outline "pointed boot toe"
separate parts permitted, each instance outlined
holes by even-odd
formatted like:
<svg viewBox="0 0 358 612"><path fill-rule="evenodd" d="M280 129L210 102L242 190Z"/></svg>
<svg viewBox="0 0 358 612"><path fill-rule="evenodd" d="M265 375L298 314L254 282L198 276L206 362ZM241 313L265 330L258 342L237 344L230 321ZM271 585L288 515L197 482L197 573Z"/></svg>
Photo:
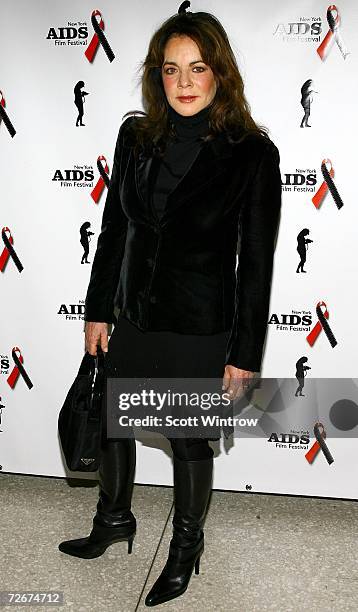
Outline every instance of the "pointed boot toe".
<svg viewBox="0 0 358 612"><path fill-rule="evenodd" d="M115 537L114 536L109 540L101 542L95 542L91 541L90 536L61 542L58 547L59 551L69 555L87 559L95 558L101 556L111 544L123 541L128 541L128 554L131 554L133 545L133 541L135 536L135 532L127 536L122 535Z"/></svg>
<svg viewBox="0 0 358 612"><path fill-rule="evenodd" d="M186 580L182 575L170 577L166 572L165 567L163 571L156 581L147 595L145 599L145 606L152 607L158 605L182 595L187 589L189 583L190 575Z"/></svg>
<svg viewBox="0 0 358 612"><path fill-rule="evenodd" d="M204 537L202 532L198 542L186 548L175 545L172 539L169 551L169 555L165 565L160 575L145 598L145 606L154 606L165 602L175 598L181 595L187 590L194 567L195 567L195 573L199 574L200 557L203 553L204 547Z"/></svg>
<svg viewBox="0 0 358 612"><path fill-rule="evenodd" d="M107 546L100 546L89 541L89 537L83 537L85 538L80 538L61 542L58 547L59 550L64 553L69 555L88 559L97 557L102 555L106 551Z"/></svg>
<svg viewBox="0 0 358 612"><path fill-rule="evenodd" d="M128 541L128 553L132 553L132 547L134 538L136 531L136 523L135 518L132 514L132 520L127 519L122 525L112 526L99 525L95 518L93 522L93 529L88 537L80 538L61 542L57 548L62 552L74 556L89 559L101 556L111 544L123 541Z"/></svg>

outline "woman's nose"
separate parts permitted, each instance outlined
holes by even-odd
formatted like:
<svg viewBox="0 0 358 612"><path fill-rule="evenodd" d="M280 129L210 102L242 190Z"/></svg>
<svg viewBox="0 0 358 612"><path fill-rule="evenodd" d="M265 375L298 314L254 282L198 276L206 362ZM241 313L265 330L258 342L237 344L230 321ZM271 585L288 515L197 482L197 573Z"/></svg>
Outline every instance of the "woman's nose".
<svg viewBox="0 0 358 612"><path fill-rule="evenodd" d="M179 75L178 81L178 85L184 87L192 84L191 78L187 73L183 73Z"/></svg>

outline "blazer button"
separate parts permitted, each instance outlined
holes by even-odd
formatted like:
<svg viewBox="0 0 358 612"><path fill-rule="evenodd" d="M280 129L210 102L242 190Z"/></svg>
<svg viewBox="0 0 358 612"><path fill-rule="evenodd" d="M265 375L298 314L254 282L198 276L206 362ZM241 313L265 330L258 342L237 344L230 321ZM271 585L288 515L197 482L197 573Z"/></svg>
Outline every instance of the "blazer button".
<svg viewBox="0 0 358 612"><path fill-rule="evenodd" d="M152 295L150 298L150 302L154 304L157 301L155 296Z"/></svg>

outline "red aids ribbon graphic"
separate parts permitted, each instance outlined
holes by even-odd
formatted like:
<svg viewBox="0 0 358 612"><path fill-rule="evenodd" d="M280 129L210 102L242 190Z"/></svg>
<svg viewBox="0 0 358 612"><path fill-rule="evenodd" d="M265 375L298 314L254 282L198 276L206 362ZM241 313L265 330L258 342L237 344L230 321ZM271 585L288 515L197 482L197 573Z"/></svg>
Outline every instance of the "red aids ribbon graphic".
<svg viewBox="0 0 358 612"><path fill-rule="evenodd" d="M85 55L89 62L92 62L94 58L100 42L110 62L114 60L115 56L103 32L104 28L104 22L100 11L96 9L92 13L91 18L91 22L95 33L94 34L85 52ZM99 23L97 17L100 17Z"/></svg>
<svg viewBox="0 0 358 612"><path fill-rule="evenodd" d="M311 200L317 209L319 208L327 192L330 191L333 199L338 209L343 208L343 202L333 181L334 171L332 163L330 159L327 158L322 161L321 166L321 171L324 178L325 179ZM329 171L328 170L326 164L329 163L331 167Z"/></svg>
<svg viewBox="0 0 358 612"><path fill-rule="evenodd" d="M329 311L328 313L327 307L324 301L317 302L316 310L317 316L319 320L314 327L310 332L306 338L311 347L313 346L318 336L323 328L332 347L333 348L338 344L326 320L329 316ZM323 313L320 307L325 306L325 312Z"/></svg>
<svg viewBox="0 0 358 612"><path fill-rule="evenodd" d="M102 155L97 158L97 167L100 173L100 177L91 193L91 197L92 197L95 203L98 203L102 193L105 185L106 185L108 189L109 183L109 168L105 157ZM101 162L104 161L105 163L104 168Z"/></svg>
<svg viewBox="0 0 358 612"><path fill-rule="evenodd" d="M340 27L341 21L339 13L336 5L330 5L327 10L327 20L329 27L329 29L325 37L322 42L317 49L317 52L323 62L328 55L334 40L335 40L340 51L344 59L346 59L346 57L349 53L346 49L340 34ZM337 14L333 16L333 10Z"/></svg>
<svg viewBox="0 0 358 612"><path fill-rule="evenodd" d="M16 135L16 131L9 118L5 110L5 99L3 96L2 92L0 90L0 118L3 122L8 130L12 138Z"/></svg>
<svg viewBox="0 0 358 612"><path fill-rule="evenodd" d="M320 422L316 422L314 426L314 432L316 439L316 441L311 447L305 455L307 461L312 464L316 456L321 448L324 454L326 459L329 464L333 463L333 458L324 440L326 437L326 433L323 424ZM322 428L322 432L318 429L321 427Z"/></svg>
<svg viewBox="0 0 358 612"><path fill-rule="evenodd" d="M316 193L315 194L312 199L312 201L316 207L318 209L322 202L325 195L328 191L328 186L325 180L320 186ZM329 174L332 178L334 175L334 171L333 166L331 160L327 159L324 159L322 163L321 167L328 162L332 165L329 171Z"/></svg>
<svg viewBox="0 0 358 612"><path fill-rule="evenodd" d="M23 267L13 247L12 246L13 242L13 238L10 230L8 227L4 227L1 232L3 241L5 245L3 250L0 255L0 271L4 270L10 254L19 272L23 271ZM6 232L9 232L10 235L8 239Z"/></svg>
<svg viewBox="0 0 358 612"><path fill-rule="evenodd" d="M33 388L33 384L31 381L22 364L23 362L23 358L21 352L19 348L15 346L12 350L12 356L15 363L16 364L7 379L7 381L11 388L14 388L15 385L20 373L29 389ZM17 356L16 352L19 352L19 357Z"/></svg>

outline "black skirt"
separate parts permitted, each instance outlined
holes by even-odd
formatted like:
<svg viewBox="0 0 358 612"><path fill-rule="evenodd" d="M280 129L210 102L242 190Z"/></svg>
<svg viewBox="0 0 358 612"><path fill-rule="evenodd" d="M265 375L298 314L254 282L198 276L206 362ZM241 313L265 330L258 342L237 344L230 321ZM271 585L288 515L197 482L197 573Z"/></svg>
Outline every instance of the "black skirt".
<svg viewBox="0 0 358 612"><path fill-rule="evenodd" d="M128 378L168 378L203 379L220 379L224 376L226 351L230 330L210 335L182 334L170 331L143 331L123 316L119 316L108 343L108 352L106 356L106 368L108 376ZM221 428L210 428L211 435L206 435L208 440L219 440L221 435Z"/></svg>

